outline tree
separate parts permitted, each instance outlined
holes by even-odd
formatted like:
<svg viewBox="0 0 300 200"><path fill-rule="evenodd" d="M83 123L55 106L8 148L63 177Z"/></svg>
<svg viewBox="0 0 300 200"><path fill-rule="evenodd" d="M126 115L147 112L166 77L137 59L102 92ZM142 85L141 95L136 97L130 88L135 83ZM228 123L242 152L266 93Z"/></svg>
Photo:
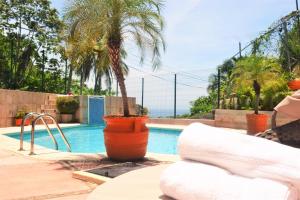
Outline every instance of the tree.
<svg viewBox="0 0 300 200"><path fill-rule="evenodd" d="M265 87L269 83L276 81L279 76L281 71L281 67L278 63L278 60L274 58L270 58L259 56L251 55L253 56L246 57L241 59L237 62L232 74L233 82L234 80L235 89L242 87L246 88L247 87L252 86L255 93L255 104L254 106L255 114L258 114L260 97L262 87Z"/></svg>
<svg viewBox="0 0 300 200"><path fill-rule="evenodd" d="M200 113L207 113L212 112L213 109L215 104L215 99L216 101L215 95L211 95L209 96L202 96L197 99L191 103L192 106L190 110L192 116L193 115Z"/></svg>
<svg viewBox="0 0 300 200"><path fill-rule="evenodd" d="M129 110L127 94L124 78L124 74L121 65L122 61L121 52L124 47L124 43L128 38L132 38L141 52L141 62L143 61L146 50L151 50L152 54L153 68L159 67L160 61L160 53L161 47L165 48L164 42L161 34L163 27L163 20L160 14L162 4L162 0L77 0L73 0L65 15L65 19L73 19L73 24L72 29L74 33L85 35L87 40L92 44L97 44L99 50L108 52L110 66L118 81L123 100L124 115L125 117L129 116Z"/></svg>
<svg viewBox="0 0 300 200"><path fill-rule="evenodd" d="M42 58L41 53L43 49L50 54L55 52L55 48L59 41L58 33L62 25L57 13L56 9L51 8L49 0L4 0L0 2L0 32L3 40L0 45L5 47L2 60L6 60L5 65L0 65L6 68L3 72L5 73L0 76L3 87L16 89L22 87L24 83L30 74L30 70L34 67L39 67L42 63ZM6 76L10 77L8 79L2 78Z"/></svg>

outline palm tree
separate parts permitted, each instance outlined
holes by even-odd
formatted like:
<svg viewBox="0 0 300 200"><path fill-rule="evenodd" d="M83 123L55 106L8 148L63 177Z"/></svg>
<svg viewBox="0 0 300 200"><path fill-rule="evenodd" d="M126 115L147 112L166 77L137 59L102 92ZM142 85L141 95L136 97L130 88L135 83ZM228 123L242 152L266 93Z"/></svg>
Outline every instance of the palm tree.
<svg viewBox="0 0 300 200"><path fill-rule="evenodd" d="M160 14L162 4L162 0L73 0L65 13L65 20L73 20L71 31L75 34L85 35L86 39L95 43L95 46L98 46L100 50L104 50L108 52L109 59L111 68L115 75L118 81L123 100L124 115L125 117L129 116L129 108L124 76L121 63L122 63L121 52L124 47L125 41L133 40L135 42L141 53L141 63L143 61L146 50L151 50L153 65L154 70L160 63L160 51L162 46L165 50L164 40L161 34L163 29L163 20Z"/></svg>
<svg viewBox="0 0 300 200"><path fill-rule="evenodd" d="M266 85L272 83L270 82L276 81L280 74L281 68L276 59L272 58L267 58L262 56L258 56L252 55L253 56L246 57L241 59L237 62L232 74L232 78L234 82L234 85L237 89L242 87L246 88L252 85L255 93L255 104L254 106L255 114L258 114L260 96L262 87L266 86Z"/></svg>

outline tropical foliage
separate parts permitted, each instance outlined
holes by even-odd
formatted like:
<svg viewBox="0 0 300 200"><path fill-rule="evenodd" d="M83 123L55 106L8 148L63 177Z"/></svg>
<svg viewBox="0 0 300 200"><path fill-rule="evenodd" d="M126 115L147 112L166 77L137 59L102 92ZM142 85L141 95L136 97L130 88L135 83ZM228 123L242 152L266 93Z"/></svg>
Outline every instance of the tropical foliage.
<svg viewBox="0 0 300 200"><path fill-rule="evenodd" d="M267 110L271 110L284 98L291 93L287 86L287 81L300 78L300 33L299 20L300 16L298 12L292 12L276 22L266 31L252 41L250 45L241 52L237 54L232 58L225 61L222 65L218 66L220 77L220 108L227 109L254 109L257 114L258 109ZM215 73L209 76L209 84L207 90L210 97L216 96L218 89L218 74ZM213 102L208 107L212 106L217 109L217 103Z"/></svg>
<svg viewBox="0 0 300 200"><path fill-rule="evenodd" d="M255 101L254 106L255 114L258 114L260 97L261 97L261 90L268 85L271 85L277 82L281 71L281 68L276 59L272 58L268 58L260 56L252 55L253 56L243 58L239 60L236 64L236 66L233 71L232 75L234 86L235 91L239 90L239 88L246 88L251 86L255 94Z"/></svg>
<svg viewBox="0 0 300 200"><path fill-rule="evenodd" d="M70 6L65 14L65 18L69 26L71 43L75 40L81 46L77 49L84 49L88 53L81 58L83 63L89 56L91 51L95 51L100 60L105 62L99 65L100 68L113 71L115 76L118 81L123 100L124 116L129 116L129 111L127 95L124 78L124 65L123 58L126 56L124 43L130 39L137 45L141 52L141 62L143 61L146 51L151 49L152 53L153 68L156 68L160 63L160 53L161 45L164 49L164 44L162 36L163 22L160 12L162 5L162 1L158 0L113 0L109 1L105 0L73 0ZM82 66L80 63L78 66Z"/></svg>
<svg viewBox="0 0 300 200"><path fill-rule="evenodd" d="M44 90L46 78L44 73L47 67L54 71L54 77L59 73L57 59L55 62L51 62L50 54L55 54L55 48L59 41L58 34L62 24L58 17L57 10L50 8L50 1L41 1L37 0L25 1L16 1L8 0L0 2L0 51L0 87L13 89L26 88L34 90ZM31 79L37 79L35 77L41 77L42 81L38 82Z"/></svg>
<svg viewBox="0 0 300 200"><path fill-rule="evenodd" d="M75 54L78 46L73 45L73 53L70 48L66 49L65 41L68 39L65 34L68 30L64 23L59 19L57 10L52 8L49 0L5 0L0 2L0 88L28 90L33 91L41 91L55 93L66 93L71 92L74 94L110 94L109 89L103 90L102 82L102 76L108 73L104 70L99 68L95 69L90 63L96 63L95 58L90 56L83 61L82 57L86 55L86 51L81 51ZM93 89L89 89L85 83L93 75L96 81ZM72 56L77 56L80 61L85 64L78 65L79 61L73 62ZM106 81L106 85L110 85L112 81ZM82 81L77 81L77 76ZM83 70L83 66L87 66Z"/></svg>

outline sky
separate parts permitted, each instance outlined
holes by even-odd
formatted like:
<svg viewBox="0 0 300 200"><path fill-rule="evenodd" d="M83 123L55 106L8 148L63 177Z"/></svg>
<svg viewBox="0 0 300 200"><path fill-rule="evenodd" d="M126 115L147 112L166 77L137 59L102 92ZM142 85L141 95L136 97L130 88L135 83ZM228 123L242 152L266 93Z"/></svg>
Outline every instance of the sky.
<svg viewBox="0 0 300 200"><path fill-rule="evenodd" d="M205 0L166 0L162 14L165 20L166 26L164 31L164 35L167 46L166 52L162 54L162 64L159 71L153 72L151 68L151 59L147 59L143 66L140 65L137 52L132 44L128 43L128 57L125 63L135 68L130 68L130 74L126 79L128 94L137 98L137 103L141 103L141 80L143 76L145 82L144 105L155 110L173 109L174 100L174 73L177 73L177 108L183 112L189 109L191 101L202 95L207 95L206 91L208 76L212 73L216 72L216 67L221 64L225 59L229 58L238 52L238 46L240 41L243 46L263 32L274 22L295 9L295 0ZM52 5L61 12L66 1L62 0L52 0ZM87 84L92 85L93 81L92 78Z"/></svg>

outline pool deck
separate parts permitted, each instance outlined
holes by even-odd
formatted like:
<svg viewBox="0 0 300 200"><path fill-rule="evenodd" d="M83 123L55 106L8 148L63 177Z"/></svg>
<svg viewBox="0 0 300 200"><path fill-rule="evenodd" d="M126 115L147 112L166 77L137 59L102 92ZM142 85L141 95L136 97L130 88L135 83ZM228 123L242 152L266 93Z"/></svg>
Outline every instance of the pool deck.
<svg viewBox="0 0 300 200"><path fill-rule="evenodd" d="M86 199L91 192L97 187L97 184L79 180L72 177L72 173L74 169L64 165L61 161L71 160L74 161L98 161L106 157L105 153L99 154L85 154L62 152L35 145L35 151L36 155L28 156L30 147L29 142L24 142L24 147L25 151L18 151L19 147L19 140L13 139L3 134L19 132L21 127L9 127L7 128L0 128L0 189L0 200L27 200L31 199L40 200L44 199L59 200L81 200ZM179 160L179 155L165 155L161 154L147 153L146 157L152 159L159 161L175 162ZM168 125L148 124L148 127L175 129L182 129L186 126L176 125ZM77 126L81 124L61 124L61 127ZM44 129L43 125L37 125L36 130ZM25 131L31 130L29 126L25 127ZM244 133L244 130L233 130L239 132ZM55 126L50 125L50 129ZM155 169L161 169L160 167L154 168ZM114 181L118 179L118 178L111 180ZM152 168L153 167L148 167L145 169ZM100 191L104 189L96 189ZM158 171L155 171L157 176ZM120 182L122 183L122 178ZM156 192L158 192L156 187Z"/></svg>
<svg viewBox="0 0 300 200"><path fill-rule="evenodd" d="M35 151L36 155L28 156L30 147L29 142L24 142L24 151L19 151L19 140L14 139L7 136L4 134L19 132L21 127L9 127L5 128L0 128L0 187L0 200L29 200L33 199L38 200L46 199L57 200L83 200L87 198L89 194L96 188L97 184L80 180L73 178L73 170L59 161L69 160L76 161L101 160L107 156L104 154L85 154L62 152L35 145ZM145 157L161 161L169 161L174 162L180 158L175 155L165 155L149 153ZM81 124L60 124L61 127L66 127L77 126ZM35 130L40 130L44 129L44 125L37 125ZM31 126L25 127L25 131L29 131ZM163 126L154 126L159 128L163 128ZM54 126L50 124L50 128L54 128ZM180 128L176 126L173 128L177 129Z"/></svg>

